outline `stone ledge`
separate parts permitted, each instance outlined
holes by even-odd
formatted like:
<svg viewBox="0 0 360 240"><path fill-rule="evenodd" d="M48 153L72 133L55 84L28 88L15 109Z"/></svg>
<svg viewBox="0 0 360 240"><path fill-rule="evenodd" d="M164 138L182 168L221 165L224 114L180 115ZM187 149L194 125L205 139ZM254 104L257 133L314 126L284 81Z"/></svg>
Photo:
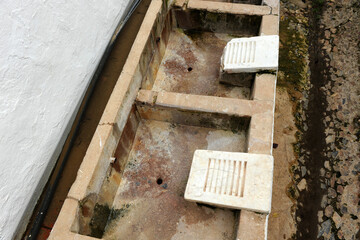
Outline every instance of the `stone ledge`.
<svg viewBox="0 0 360 240"><path fill-rule="evenodd" d="M274 102L275 100L276 83L277 77L275 74L257 74L255 78L255 79L252 92L252 99L257 100L270 101Z"/></svg>
<svg viewBox="0 0 360 240"><path fill-rule="evenodd" d="M183 6L184 8L185 4L186 6L189 0L175 0L174 5L174 6L182 8Z"/></svg>
<svg viewBox="0 0 360 240"><path fill-rule="evenodd" d="M124 100L130 92L135 91L134 100L138 88L140 87L141 81L143 77L140 70L140 64L139 64L141 56L148 40L158 15L162 8L162 0L155 0L151 2L151 3L135 40L126 61L120 76L116 84L104 111L99 123L101 124L108 123L118 123L120 116L120 106L124 104ZM135 81L139 86L134 89L131 89L131 86Z"/></svg>
<svg viewBox="0 0 360 240"><path fill-rule="evenodd" d="M63 239L70 240L96 240L97 238L81 235L76 233L74 233L78 231L76 224L74 224L75 218L77 217L79 205L77 201L73 199L67 198L64 203L57 219L54 226L48 239L51 240L65 240Z"/></svg>
<svg viewBox="0 0 360 240"><path fill-rule="evenodd" d="M271 14L274 15L279 15L280 7L280 1L278 0L263 0L263 4L267 6L271 7Z"/></svg>
<svg viewBox="0 0 360 240"><path fill-rule="evenodd" d="M240 213L239 225L238 232L236 239L239 240L261 240L266 239L266 233L267 219L268 215L264 214L261 214L245 210L241 210Z"/></svg>
<svg viewBox="0 0 360 240"><path fill-rule="evenodd" d="M76 233L71 232L71 228L75 219L77 215L78 207L78 201L77 201L73 199L66 199L62 207L59 215L55 223L50 235L48 239L50 240L75 239L75 237Z"/></svg>
<svg viewBox="0 0 360 240"><path fill-rule="evenodd" d="M274 115L273 111L268 113L258 114L252 116L250 123L248 135L248 147L247 152L252 153L267 154L272 155L273 130Z"/></svg>
<svg viewBox="0 0 360 240"><path fill-rule="evenodd" d="M245 116L250 116L261 113L272 112L273 110L273 102L262 101L248 100L229 98L209 96L199 95L195 95L179 93L169 92L158 92L157 97L155 102L148 96L153 96L157 92L149 90L140 90L136 100L143 103L150 104L154 104L161 107L178 108L184 110L194 111L201 112L207 112L220 113L230 115Z"/></svg>
<svg viewBox="0 0 360 240"><path fill-rule="evenodd" d="M85 156L78 171L76 179L73 184L69 191L68 197L79 200L80 201L86 197L89 193L93 192L97 193L100 189L102 184L102 178L104 178L106 174L105 173L110 164L110 158L115 150L117 142L120 136L119 135L112 125L101 125L103 126L98 126L94 134Z"/></svg>
<svg viewBox="0 0 360 240"><path fill-rule="evenodd" d="M271 14L271 7L267 6L262 6L246 4L220 2L204 1L194 0L190 0L186 6L190 9L205 10L211 12L218 12L234 14L251 15L267 15Z"/></svg>
<svg viewBox="0 0 360 240"><path fill-rule="evenodd" d="M139 105L143 104L161 108L176 109L182 111L188 111L208 113L216 113L251 118L248 133L248 145L247 150L249 153L272 154L274 103L272 97L272 101L254 100L246 100L227 98L209 96L193 95L169 92L157 92L149 90L140 90L136 100ZM155 113L153 110L150 114L146 110L139 108L140 113L143 118L152 118L154 115L158 118L155 120L164 120L173 118L171 114ZM268 94L271 98L271 93Z"/></svg>
<svg viewBox="0 0 360 240"><path fill-rule="evenodd" d="M157 95L158 97L158 92L150 90L139 90L136 100L137 101L141 102L145 104L154 105L156 103Z"/></svg>
<svg viewBox="0 0 360 240"><path fill-rule="evenodd" d="M275 15L265 15L267 16L263 16L262 19L259 34L260 36L269 35L279 35L279 16Z"/></svg>

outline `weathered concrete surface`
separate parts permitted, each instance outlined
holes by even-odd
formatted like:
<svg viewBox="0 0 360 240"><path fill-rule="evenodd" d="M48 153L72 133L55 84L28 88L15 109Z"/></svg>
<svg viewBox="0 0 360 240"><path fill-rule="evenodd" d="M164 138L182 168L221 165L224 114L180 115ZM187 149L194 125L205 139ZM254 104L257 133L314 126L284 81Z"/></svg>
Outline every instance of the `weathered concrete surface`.
<svg viewBox="0 0 360 240"><path fill-rule="evenodd" d="M268 240L289 239L295 234L296 229L294 217L293 206L294 202L288 197L287 188L292 179L288 166L294 162L296 158L296 156L293 150L293 145L296 141L295 134L296 130L295 121L292 111L293 111L292 104L290 97L285 88L278 88L277 90L276 97L274 135L274 143L276 146L273 151L273 155L275 160L274 165L274 171L272 207L269 219L268 234Z"/></svg>
<svg viewBox="0 0 360 240"><path fill-rule="evenodd" d="M279 35L279 16L275 15L267 15L262 17L262 22L260 28L260 35Z"/></svg>
<svg viewBox="0 0 360 240"><path fill-rule="evenodd" d="M267 215L265 214L261 214L246 210L242 210L241 212L240 210L240 218L239 222L238 234L236 240L259 240L266 239L267 233Z"/></svg>
<svg viewBox="0 0 360 240"><path fill-rule="evenodd" d="M227 97L245 99L249 99L250 89L243 87L236 87L219 83L220 59L227 41L231 40L233 36L226 34L203 32L198 33L184 32L180 29L176 29L171 32L169 42L152 90L157 91L166 91L202 95L208 95L222 97Z"/></svg>
<svg viewBox="0 0 360 240"><path fill-rule="evenodd" d="M276 80L277 76L274 74L257 74L255 78L255 80L253 86L251 99L256 100L261 100L270 101L274 102L275 98L276 84Z"/></svg>
<svg viewBox="0 0 360 240"><path fill-rule="evenodd" d="M197 149L207 149L229 151L243 151L245 147L245 131L237 134L227 131L173 124L163 122L143 120L139 126L132 150L129 156L128 163L124 171L122 180L115 198L112 212L116 213L121 210L119 215L109 222L105 232L104 239L109 239L121 237L133 239L169 239L173 237L177 239L206 239L233 239L236 219L233 210L214 209L184 200L184 193L193 156L193 152Z"/></svg>

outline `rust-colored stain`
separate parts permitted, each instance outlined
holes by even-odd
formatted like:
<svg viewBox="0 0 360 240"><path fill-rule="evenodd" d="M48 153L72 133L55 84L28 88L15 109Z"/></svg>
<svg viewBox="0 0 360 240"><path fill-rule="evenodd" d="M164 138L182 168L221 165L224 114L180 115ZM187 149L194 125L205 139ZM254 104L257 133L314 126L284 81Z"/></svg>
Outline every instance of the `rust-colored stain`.
<svg viewBox="0 0 360 240"><path fill-rule="evenodd" d="M136 132L138 125L139 121L139 117L136 113L135 111L135 107L133 106L132 111L131 109L130 115L126 123L122 133L120 139L119 143L115 151L114 155L116 159L112 166L114 170L120 173L122 172L127 159L128 154L131 149Z"/></svg>
<svg viewBox="0 0 360 240"><path fill-rule="evenodd" d="M49 235L50 235L51 229L46 227L41 227L41 228L37 237L37 240L44 240L48 239Z"/></svg>
<svg viewBox="0 0 360 240"><path fill-rule="evenodd" d="M242 141L242 135L235 134L230 131L218 130L207 128L181 125L157 121L142 120L139 126L123 175L117 194L114 200L113 209L122 209L126 206L131 206L121 216L111 220L106 227L103 238L110 239L120 237L140 240L143 236L147 239L169 239L173 238L190 239L231 239L234 235L234 225L236 221L235 211L226 209L212 208L187 201L183 197L192 160L193 152L197 149L207 149L209 144L209 136L216 132L220 136L224 136L223 141ZM220 143L219 150L229 150L228 146ZM236 150L240 151L244 147L239 144ZM182 232L182 227L188 229ZM206 232L202 227L206 227Z"/></svg>
<svg viewBox="0 0 360 240"><path fill-rule="evenodd" d="M234 37L228 34L205 32L184 32L178 29L174 29L170 34L169 42L163 59L158 72L157 77L154 83L153 90L162 91L178 92L190 94L205 95L223 97L231 97L236 98L249 99L250 93L250 88L233 86L219 83L219 76L221 56L226 43Z"/></svg>

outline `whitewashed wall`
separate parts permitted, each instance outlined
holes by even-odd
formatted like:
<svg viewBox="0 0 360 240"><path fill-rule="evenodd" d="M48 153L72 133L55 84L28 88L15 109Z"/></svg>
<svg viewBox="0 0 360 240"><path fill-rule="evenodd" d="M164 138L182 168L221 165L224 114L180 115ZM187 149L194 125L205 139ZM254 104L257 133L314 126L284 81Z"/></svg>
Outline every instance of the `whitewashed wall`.
<svg viewBox="0 0 360 240"><path fill-rule="evenodd" d="M0 5L0 236L0 240L18 239L23 232L32 211L61 149L63 143L68 133L80 102L98 63L110 39L130 0L76 0L72 1L62 0L1 0Z"/></svg>

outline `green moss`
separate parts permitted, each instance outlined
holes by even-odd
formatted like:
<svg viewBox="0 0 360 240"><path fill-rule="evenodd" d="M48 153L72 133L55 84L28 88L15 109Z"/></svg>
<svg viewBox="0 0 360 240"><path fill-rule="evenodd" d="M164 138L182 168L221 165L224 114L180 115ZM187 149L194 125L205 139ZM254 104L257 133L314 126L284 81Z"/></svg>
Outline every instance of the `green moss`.
<svg viewBox="0 0 360 240"><path fill-rule="evenodd" d="M233 38L240 38L245 36L243 34L239 34L231 33L232 34L228 34L227 33L228 37Z"/></svg>
<svg viewBox="0 0 360 240"><path fill-rule="evenodd" d="M112 209L109 217L109 221L110 221L124 217L129 211L129 209L131 205L129 204L124 204L123 203L122 208L118 209Z"/></svg>
<svg viewBox="0 0 360 240"><path fill-rule="evenodd" d="M209 118L203 117L199 119L199 122L202 127L211 128L215 128L217 127L212 118L211 117Z"/></svg>
<svg viewBox="0 0 360 240"><path fill-rule="evenodd" d="M123 204L121 209L110 209L108 205L95 204L94 213L92 218L90 222L91 235L90 236L98 238L102 238L103 235L107 224L113 220L123 217L129 212L130 204Z"/></svg>
<svg viewBox="0 0 360 240"><path fill-rule="evenodd" d="M307 85L307 62L306 58L308 53L308 46L306 36L297 31L293 26L299 23L295 17L291 16L288 16L283 18L280 22L280 38L281 46L279 54L279 71L278 86L282 87L286 87L292 90L295 86L298 89L304 89Z"/></svg>
<svg viewBox="0 0 360 240"><path fill-rule="evenodd" d="M305 29L307 29L307 20L301 15L283 15L280 20L280 39L281 45L279 53L279 70L277 86L285 88L291 97L293 104L293 112L295 120L295 124L297 128L297 132L295 133L296 141L293 145L294 152L298 157L300 154L301 144L304 130L304 126L302 117L303 109L303 105L300 100L303 92L309 90L310 84L309 80L308 51L308 47L307 37ZM288 194L293 195L290 190Z"/></svg>
<svg viewBox="0 0 360 240"><path fill-rule="evenodd" d="M319 19L321 18L321 15L323 11L324 3L325 5L325 0L313 0L312 3L312 11L316 18Z"/></svg>
<svg viewBox="0 0 360 240"><path fill-rule="evenodd" d="M288 188L288 193L291 198L292 199L296 199L298 198L298 194L295 186L293 185Z"/></svg>
<svg viewBox="0 0 360 240"><path fill-rule="evenodd" d="M249 125L250 119L250 118L235 116L230 116L229 122L229 126L230 130L234 133L238 133L239 131L247 129Z"/></svg>
<svg viewBox="0 0 360 240"><path fill-rule="evenodd" d="M94 213L92 218L90 222L91 236L94 237L100 238L103 236L104 230L106 226L107 220L110 214L110 209L108 205L104 205L96 204L94 209Z"/></svg>
<svg viewBox="0 0 360 240"><path fill-rule="evenodd" d="M212 22L217 23L219 20L219 14L214 13L210 12L206 12L205 21L210 22Z"/></svg>
<svg viewBox="0 0 360 240"><path fill-rule="evenodd" d="M294 143L293 146L293 150L296 155L299 155L300 153L300 145L297 141L297 143Z"/></svg>
<svg viewBox="0 0 360 240"><path fill-rule="evenodd" d="M198 40L198 39L202 38L202 32L191 30L183 30L184 35L185 34L194 41Z"/></svg>

